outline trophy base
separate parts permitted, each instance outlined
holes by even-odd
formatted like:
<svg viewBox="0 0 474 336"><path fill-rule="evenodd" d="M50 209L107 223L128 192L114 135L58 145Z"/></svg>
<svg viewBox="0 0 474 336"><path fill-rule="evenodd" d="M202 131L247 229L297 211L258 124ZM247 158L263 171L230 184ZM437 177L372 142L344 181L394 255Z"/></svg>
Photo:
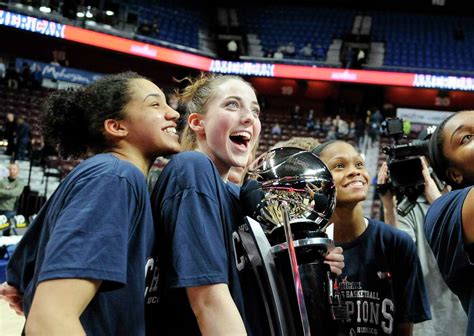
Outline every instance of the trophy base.
<svg viewBox="0 0 474 336"><path fill-rule="evenodd" d="M333 240L328 238L325 232L309 230L305 222L291 223L291 229L298 229L292 233L294 250L296 255L298 272L300 276L301 283L307 316L307 321L311 335L322 336L335 336L338 332L338 324L333 318L329 296L333 291L333 283L329 265L324 263L325 256L334 248L334 244ZM294 286L294 279L291 272L293 266L288 255L288 242L284 241L271 247L271 251L274 257L276 272L279 277L280 286L285 289L285 296L286 305L291 308L292 316L298 316L299 312L299 304L297 296L293 295L292 290ZM299 335L305 334L303 329L295 331ZM299 329L301 325L295 322L295 328ZM273 232L275 238L279 232L277 230Z"/></svg>
<svg viewBox="0 0 474 336"><path fill-rule="evenodd" d="M308 320L312 336L333 336L337 335L337 322L332 319L331 314L331 309L328 298L331 284L329 282L330 270L329 266L323 262L324 258L315 262L302 264L299 264L298 269L301 279L301 283L308 316ZM291 266L287 253L278 253L275 257L275 264L281 288L285 288L284 300L289 308L291 306L292 316L296 317L299 316L297 297L293 294L294 290L293 279L291 273ZM303 335L303 330L296 330L296 335ZM300 324L295 322L295 328L300 329Z"/></svg>
<svg viewBox="0 0 474 336"><path fill-rule="evenodd" d="M304 334L302 321L303 317L300 312L298 298L295 292L295 284L292 274L292 264L288 252L288 244L285 237L283 228L275 230L273 238L277 238L279 233L283 233L284 238L272 246L268 238L263 231L261 225L250 217L246 217L246 225L239 227L239 233L246 255L254 270L262 296L262 300L267 311L268 324L271 330L269 335L282 336L295 336ZM324 262L325 255L334 247L333 241L323 232L314 230L314 225L312 230L298 230L291 236L300 238L293 241L298 264L297 266L301 281L311 335L322 336L333 336L337 335L336 321L332 318L329 296L332 288L330 269ZM308 226L295 226L291 228L300 228Z"/></svg>

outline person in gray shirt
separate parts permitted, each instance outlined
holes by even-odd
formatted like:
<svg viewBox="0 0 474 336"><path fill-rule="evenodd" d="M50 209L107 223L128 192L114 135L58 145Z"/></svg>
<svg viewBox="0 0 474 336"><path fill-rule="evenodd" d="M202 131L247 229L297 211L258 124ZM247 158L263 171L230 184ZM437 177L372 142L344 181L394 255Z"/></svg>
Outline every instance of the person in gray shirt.
<svg viewBox="0 0 474 336"><path fill-rule="evenodd" d="M412 238L416 244L425 283L432 316L432 320L430 320L414 325L413 332L413 336L420 336L431 335L435 336L456 335L466 335L467 316L463 309L457 296L449 289L440 272L437 262L425 236L423 224L430 204L435 200L442 195L430 174L430 170L425 159L421 158L425 183L425 189L423 194L419 196L413 209L409 211L406 216L399 216L396 211L397 204L395 195L388 189L384 193L379 192L383 207L384 218L384 222L408 233ZM387 163L384 162L379 171L377 182L378 185L384 185L388 177L388 170Z"/></svg>

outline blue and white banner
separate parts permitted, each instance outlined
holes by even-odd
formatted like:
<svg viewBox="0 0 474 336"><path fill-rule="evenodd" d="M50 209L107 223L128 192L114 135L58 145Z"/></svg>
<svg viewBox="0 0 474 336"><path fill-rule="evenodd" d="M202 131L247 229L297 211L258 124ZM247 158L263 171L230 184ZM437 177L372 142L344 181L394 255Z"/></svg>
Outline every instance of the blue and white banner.
<svg viewBox="0 0 474 336"><path fill-rule="evenodd" d="M45 63L28 59L18 58L16 60L16 67L18 72L20 72L22 67L23 63L29 64L32 73L38 66L42 73L44 79L49 79L59 81L72 83L82 85L86 85L92 83L104 75L96 73L77 69L73 68L65 67L48 63Z"/></svg>
<svg viewBox="0 0 474 336"><path fill-rule="evenodd" d="M0 10L0 25L16 28L33 32L45 35L52 36L60 38L64 38L65 25L58 23L25 15L21 14L8 12L9 11Z"/></svg>

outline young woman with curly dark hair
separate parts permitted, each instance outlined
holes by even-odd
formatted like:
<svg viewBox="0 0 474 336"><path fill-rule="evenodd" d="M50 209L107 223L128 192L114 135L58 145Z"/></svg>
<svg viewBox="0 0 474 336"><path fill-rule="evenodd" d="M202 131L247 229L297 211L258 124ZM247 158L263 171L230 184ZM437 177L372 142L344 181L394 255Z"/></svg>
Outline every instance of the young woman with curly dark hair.
<svg viewBox="0 0 474 336"><path fill-rule="evenodd" d="M80 163L63 181L39 213L18 245L8 265L7 274L7 285L3 283L1 293L20 311L18 294L14 288L23 295L22 305L26 318L26 334L61 335L144 335L144 315L143 294L145 290L144 267L155 237L148 192L145 177L156 156L179 152L180 148L175 128L179 114L168 106L163 92L153 83L135 73L129 72L105 77L86 87L54 92L46 101L42 118L43 131L45 138L55 144L63 157L77 157L92 156Z"/></svg>

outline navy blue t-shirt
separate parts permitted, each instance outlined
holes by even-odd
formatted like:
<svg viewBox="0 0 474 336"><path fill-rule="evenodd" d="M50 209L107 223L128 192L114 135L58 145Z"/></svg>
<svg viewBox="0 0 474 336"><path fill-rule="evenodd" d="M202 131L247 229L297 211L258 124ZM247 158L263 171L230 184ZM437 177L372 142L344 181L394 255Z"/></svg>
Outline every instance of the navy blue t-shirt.
<svg viewBox="0 0 474 336"><path fill-rule="evenodd" d="M342 299L345 303L349 313L350 320L345 322L341 327L341 335L393 335L397 324L411 322L415 323L424 321L431 318L428 301L426 295L422 272L415 245L409 235L382 222L369 219L367 228L362 235L349 243L337 244L343 248L345 266L339 280L339 287Z"/></svg>
<svg viewBox="0 0 474 336"><path fill-rule="evenodd" d="M256 294L249 295L248 291L254 290L251 268L246 266L239 249L238 226L244 223L238 202L238 188L234 185L224 183L211 160L202 153L191 151L175 155L163 170L152 194L152 205L157 234L157 256L159 260L159 271L157 267L157 258L149 260L148 267L146 304L147 324L147 335L196 335L200 334L197 322L187 297L186 288L191 287L224 283L228 285L230 293L243 319L249 334L258 334L265 324L265 320L258 320L260 306L254 302ZM255 328L247 317L250 315L252 319L263 325L259 328Z"/></svg>
<svg viewBox="0 0 474 336"><path fill-rule="evenodd" d="M466 335L470 336L474 335L474 266L473 243L468 246L464 243L462 223L462 209L465 198L472 187L463 189L452 191L438 198L429 208L425 221L425 234L436 258L441 272L446 282L450 288L459 298L468 316L468 326ZM469 250L472 255L467 255Z"/></svg>
<svg viewBox="0 0 474 336"><path fill-rule="evenodd" d="M55 279L78 278L102 280L101 287L79 319L88 335L145 335L143 297L145 289L144 266L153 246L154 230L146 182L143 174L137 167L110 154L99 154L79 164L64 180L42 209L18 245L8 265L7 274L8 283L18 288L24 295L24 311L28 315L37 284L43 281Z"/></svg>

